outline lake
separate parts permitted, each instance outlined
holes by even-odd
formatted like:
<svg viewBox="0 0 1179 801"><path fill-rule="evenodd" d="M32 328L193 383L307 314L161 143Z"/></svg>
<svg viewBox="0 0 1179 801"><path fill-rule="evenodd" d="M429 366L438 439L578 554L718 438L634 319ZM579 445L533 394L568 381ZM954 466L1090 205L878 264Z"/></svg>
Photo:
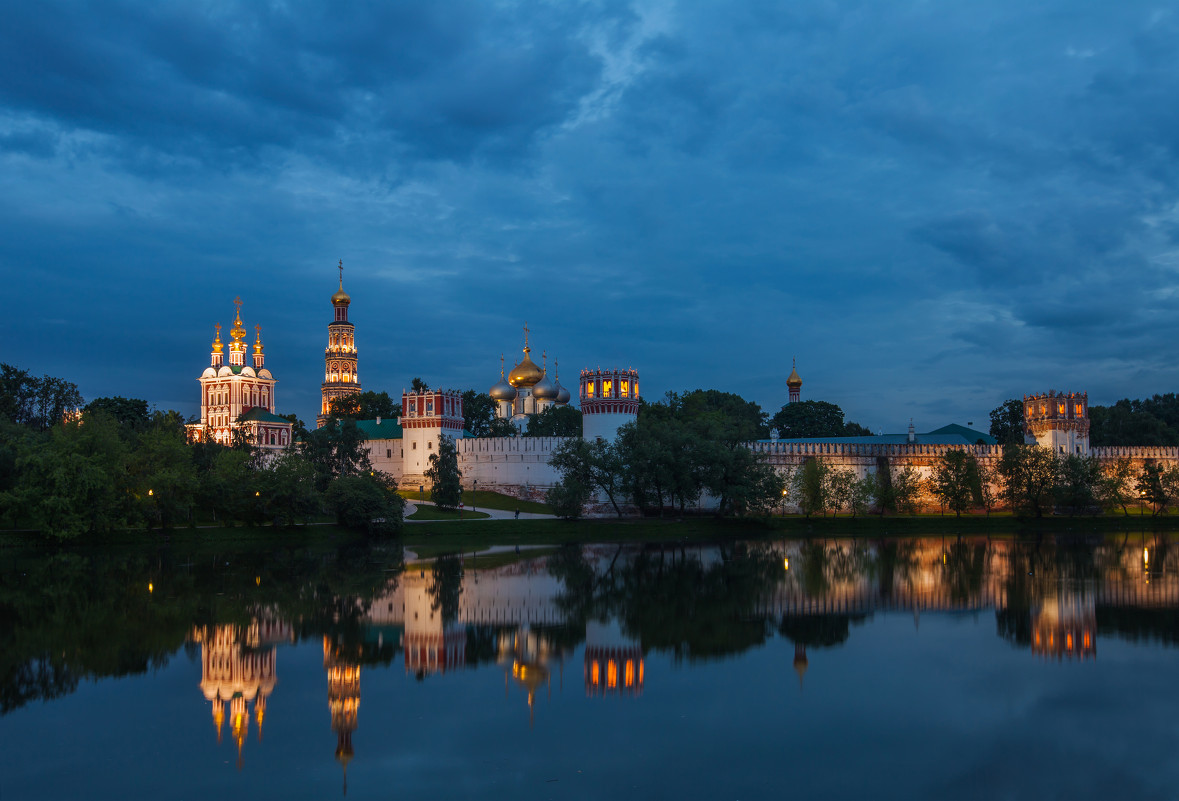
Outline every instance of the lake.
<svg viewBox="0 0 1179 801"><path fill-rule="evenodd" d="M1146 798L1175 796L1179 645L1179 546L1164 535L1137 534L1066 542L954 537L895 540L787 540L706 547L589 545L492 567L452 557L406 567L398 546L318 546L219 552L178 548L9 554L0 566L0 798L500 798L995 798Z"/></svg>

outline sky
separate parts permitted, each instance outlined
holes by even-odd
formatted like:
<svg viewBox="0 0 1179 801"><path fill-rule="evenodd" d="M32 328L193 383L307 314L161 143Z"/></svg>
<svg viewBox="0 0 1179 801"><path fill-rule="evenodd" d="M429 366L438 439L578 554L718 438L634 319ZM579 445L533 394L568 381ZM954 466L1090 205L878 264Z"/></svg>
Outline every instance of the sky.
<svg viewBox="0 0 1179 801"><path fill-rule="evenodd" d="M315 418L338 262L342 258L364 388L398 395L418 375L432 386L485 390L519 359L526 321L535 355L559 361L561 384L575 389L580 368L635 367L646 399L700 387L735 392L773 413L786 401L786 378L796 357L804 399L828 400L874 431L928 430L952 422L988 426L987 412L1006 399L1051 389L1087 391L1092 405L1175 390L1179 245L1179 4L1072 0L708 2L190 2L7 2L0 4L0 270L9 300L1 362L74 381L87 399L116 394L195 414L215 323L230 327L237 295L247 331L261 325L280 412Z"/></svg>

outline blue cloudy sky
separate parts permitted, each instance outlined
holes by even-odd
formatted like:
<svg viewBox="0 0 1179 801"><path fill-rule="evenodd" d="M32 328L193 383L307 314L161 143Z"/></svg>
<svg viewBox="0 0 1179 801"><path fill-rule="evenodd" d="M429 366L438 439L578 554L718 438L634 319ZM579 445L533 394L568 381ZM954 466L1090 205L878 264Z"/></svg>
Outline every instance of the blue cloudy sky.
<svg viewBox="0 0 1179 801"><path fill-rule="evenodd" d="M344 259L365 387L398 393L416 375L437 386L485 389L498 378L498 356L518 357L525 319L537 350L557 355L567 387L582 366L635 366L647 397L698 387L735 391L772 411L782 405L791 356L797 356L805 398L831 400L875 430L975 421L1005 398L1050 388L1088 390L1093 404L1175 389L1179 245L1179 9L1175 3L996 0L978 2L484 2L9 2L0 6L0 260L8 302L2 361L75 381L87 398L118 393L193 413L214 322L230 324L236 294L248 329L261 323L281 410L315 416L337 260Z"/></svg>

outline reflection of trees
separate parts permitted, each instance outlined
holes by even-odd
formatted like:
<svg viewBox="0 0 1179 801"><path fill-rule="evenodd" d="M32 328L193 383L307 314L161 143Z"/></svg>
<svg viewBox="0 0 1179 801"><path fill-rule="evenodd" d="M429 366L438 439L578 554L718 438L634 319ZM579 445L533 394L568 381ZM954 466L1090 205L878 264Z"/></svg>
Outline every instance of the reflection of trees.
<svg viewBox="0 0 1179 801"><path fill-rule="evenodd" d="M758 601L773 587L781 572L781 555L763 546L738 545L720 549L720 561L706 566L698 554L672 549L646 548L627 559L620 559L621 548L608 565L597 570L579 548L564 549L549 559L548 570L563 583L555 602L565 614L570 629L585 625L586 620L618 617L626 634L639 640L644 649L668 650L678 658L701 659L736 653L763 642L768 632L765 619L751 615Z"/></svg>
<svg viewBox="0 0 1179 801"><path fill-rule="evenodd" d="M427 590L431 597L431 609L436 612L441 610L441 619L444 626L454 621L457 617L462 589L463 570L461 556L457 555L440 556L434 561L431 571L431 582Z"/></svg>
<svg viewBox="0 0 1179 801"><path fill-rule="evenodd" d="M965 603L981 594L989 560L989 545L985 543L969 543L959 539L948 547L945 552L945 569L951 600L956 603Z"/></svg>
<svg viewBox="0 0 1179 801"><path fill-rule="evenodd" d="M879 578L879 592L881 597L891 597L896 590L898 581L908 587L912 585L912 577L919 565L917 557L917 542L913 540L883 540L877 543L877 570Z"/></svg>
<svg viewBox="0 0 1179 801"><path fill-rule="evenodd" d="M848 639L851 623L861 624L867 620L867 614L848 615L844 614L826 614L824 615L785 615L779 623L778 632L795 644L810 648L831 647L842 644Z"/></svg>
<svg viewBox="0 0 1179 801"><path fill-rule="evenodd" d="M39 551L9 559L0 568L0 715L36 699L48 699L71 693L80 680L138 674L164 665L182 647L193 627L229 624L245 625L261 609L270 616L295 622L297 636L318 637L330 631L341 643L355 643L376 660L388 661L390 644L366 644L361 622L371 600L390 588L402 559L400 545L348 546L334 547L237 547L230 555L199 547L159 551L85 550L47 555Z"/></svg>

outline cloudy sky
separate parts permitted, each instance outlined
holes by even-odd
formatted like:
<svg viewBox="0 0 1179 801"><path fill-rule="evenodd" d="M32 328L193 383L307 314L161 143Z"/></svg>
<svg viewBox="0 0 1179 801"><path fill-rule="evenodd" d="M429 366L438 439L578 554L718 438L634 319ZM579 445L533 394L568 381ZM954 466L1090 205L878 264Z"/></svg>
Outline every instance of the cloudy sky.
<svg viewBox="0 0 1179 801"><path fill-rule="evenodd" d="M2 361L76 382L87 398L120 394L193 414L215 322L229 327L237 294L248 330L261 323L281 411L315 417L337 260L343 259L365 388L399 393L417 375L436 386L485 389L498 379L499 353L518 359L526 320L537 352L558 358L566 387L582 367L634 366L646 397L700 387L734 391L773 411L782 405L792 356L804 378L803 397L838 402L852 419L887 432L975 421L1006 398L1051 388L1087 390L1093 403L1175 390L1179 246L1179 9L1174 3L991 0L987 2L531 2L315 3L311 2L65 3L48 1L0 6L0 262L8 303Z"/></svg>

